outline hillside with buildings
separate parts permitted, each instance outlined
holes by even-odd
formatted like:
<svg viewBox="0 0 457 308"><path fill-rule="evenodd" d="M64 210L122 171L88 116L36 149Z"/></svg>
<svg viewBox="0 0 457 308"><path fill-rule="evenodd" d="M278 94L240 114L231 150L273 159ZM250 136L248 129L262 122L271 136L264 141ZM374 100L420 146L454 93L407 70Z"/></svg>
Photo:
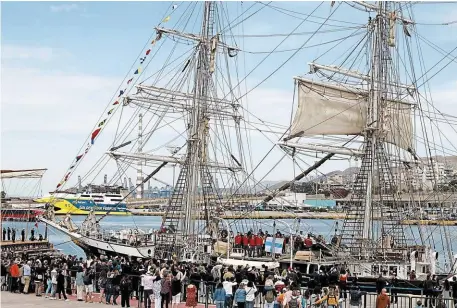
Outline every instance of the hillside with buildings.
<svg viewBox="0 0 457 308"><path fill-rule="evenodd" d="M430 159L424 158L420 158L417 163L402 163L397 166L392 168L392 173L393 179L400 190L425 190L432 190L437 187L440 188L446 187L450 183L457 179L457 156L435 156ZM349 189L354 184L359 167L352 167L344 170L333 171L321 176L313 178L310 182L319 183L321 187L334 188L339 187Z"/></svg>

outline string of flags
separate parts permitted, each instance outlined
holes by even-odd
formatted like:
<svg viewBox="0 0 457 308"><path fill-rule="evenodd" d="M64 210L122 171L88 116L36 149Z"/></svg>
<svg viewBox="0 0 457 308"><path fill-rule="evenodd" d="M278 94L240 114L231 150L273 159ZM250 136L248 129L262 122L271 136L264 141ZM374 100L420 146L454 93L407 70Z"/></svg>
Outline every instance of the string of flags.
<svg viewBox="0 0 457 308"><path fill-rule="evenodd" d="M120 101L124 96L127 92L129 85L133 82L135 78L138 78L142 71L141 65L134 70L133 75L139 75L137 76L133 76L126 81L126 87L120 91L115 101L111 105L111 107L108 111L105 118L97 124L96 128L92 132L90 138L90 143L88 143L83 153L76 156L74 160L67 171L63 179L57 184L56 189L58 189L68 181L75 167L79 164L82 159L89 151L89 150L99 136L101 132L106 125L113 114L120 105L121 107ZM145 51L144 56L139 58L139 65L143 64L151 52L151 48L149 48ZM151 43L152 47L158 41L162 38L162 32L159 31L154 39ZM167 22L170 20L171 16L167 16L162 22ZM172 10L176 9L177 5L173 5Z"/></svg>

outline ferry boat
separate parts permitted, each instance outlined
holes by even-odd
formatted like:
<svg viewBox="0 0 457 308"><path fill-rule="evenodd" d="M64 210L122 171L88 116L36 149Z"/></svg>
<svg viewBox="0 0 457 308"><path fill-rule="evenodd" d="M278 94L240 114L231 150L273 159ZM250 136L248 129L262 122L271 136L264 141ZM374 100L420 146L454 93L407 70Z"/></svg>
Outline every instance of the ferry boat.
<svg viewBox="0 0 457 308"><path fill-rule="evenodd" d="M54 206L55 214L60 215L72 214L73 215L87 215L92 209L96 215L105 215L108 211L110 215L131 215L130 209L129 211L125 202L124 203L122 194L116 193L67 193L54 193L54 195L50 195L36 200L36 202L49 204Z"/></svg>

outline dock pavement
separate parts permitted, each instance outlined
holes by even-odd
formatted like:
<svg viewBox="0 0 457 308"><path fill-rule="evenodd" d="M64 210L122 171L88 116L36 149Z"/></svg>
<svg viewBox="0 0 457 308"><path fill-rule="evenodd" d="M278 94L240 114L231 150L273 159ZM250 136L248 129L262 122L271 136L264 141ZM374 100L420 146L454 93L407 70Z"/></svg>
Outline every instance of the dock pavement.
<svg viewBox="0 0 457 308"><path fill-rule="evenodd" d="M77 301L76 296L74 295L66 295L69 300L68 302L61 300L51 300L43 296L38 298L35 294L26 294L13 293L6 291L2 291L0 294L0 304L1 308L25 308L34 307L57 308L69 307L73 308L104 307L107 305L98 303L99 295L95 293L95 300L98 302L91 303L87 303L83 301ZM138 300L130 300L130 307L134 308L138 306ZM121 300L120 295L117 301L117 307L121 307ZM177 308L186 308L185 303L180 303ZM198 304L196 308L203 308L206 306L203 304ZM207 307L213 308L216 306L214 305L210 305ZM171 304L168 306L171 307Z"/></svg>

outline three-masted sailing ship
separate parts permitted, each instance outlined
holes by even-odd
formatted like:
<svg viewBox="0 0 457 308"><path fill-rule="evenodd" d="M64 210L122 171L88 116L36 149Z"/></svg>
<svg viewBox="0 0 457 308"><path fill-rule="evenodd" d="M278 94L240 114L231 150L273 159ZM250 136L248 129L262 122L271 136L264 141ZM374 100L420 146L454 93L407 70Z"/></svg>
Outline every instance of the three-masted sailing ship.
<svg viewBox="0 0 457 308"><path fill-rule="evenodd" d="M131 230L122 238L106 235L100 228L100 219L91 212L81 227L74 226L69 217L60 224L53 222L52 211L44 221L66 233L86 250L97 253L122 254L140 257L175 258L182 260L210 260L218 250L218 261L229 264L266 264L279 267L279 260L231 254L230 237L236 225L245 224L244 216L260 205L281 197L280 193L308 176L335 158L350 157L361 161L350 196L346 201L346 215L341 229L332 242L319 247L318 252L309 251L307 260L308 270L339 264L361 277L374 277L396 273L399 279L406 279L413 269L420 280L437 272L438 253L428 242L430 236L419 226L415 245L401 223L407 202L409 208L419 208L422 201L440 197L436 192L418 194L414 181L416 172L433 161L431 148L436 149L437 143L430 144L424 119L431 114L424 107L426 100L421 93L422 85L414 75L405 77L403 72L412 73L416 64L412 59L407 66L398 47L411 48L411 37L415 35L415 22L409 18L403 4L395 2L379 2L372 4L356 1L351 6L370 13L366 20L356 31L364 34L338 65L326 65L311 61L309 76L294 77L298 103L290 127L283 129L275 148L291 158L294 164L308 155L315 155L318 159L277 190L270 191L244 212L239 213L239 219L228 223L219 217L239 196L252 194L259 182L253 175L257 167L252 162L252 150L245 132L249 122L243 100L247 94L239 91L244 79L228 74L242 49L229 36L222 24L224 14L215 1L202 2L201 29L198 34L157 26L154 47L166 40L193 47L183 54L175 67L168 59L150 80L131 86L133 78L128 80L128 87L121 91L111 110L131 107L134 111L126 127L126 136L137 117L139 130L136 139L118 138L105 156L114 160L119 168L112 181L121 181L127 167L134 166L137 172L137 186L129 193L141 198L144 194L144 183L156 178L170 166L179 166L179 172L159 230L149 233ZM445 267L440 270L450 272L455 262L452 249L448 248ZM164 144L162 129L172 127L176 135ZM166 147L182 142L169 156L164 153ZM443 229L446 246L451 247L450 232ZM145 151L146 145L154 142L162 145ZM151 52L152 46L139 61L143 63ZM92 143L102 130L98 129L92 133ZM417 136L427 151L419 151ZM300 263L292 256L284 262ZM330 18L331 14L321 22L323 27ZM146 118L149 131L142 128ZM219 246L221 241L226 243L222 252ZM71 167L63 182L74 171ZM442 122L448 119L442 114ZM108 122L103 120L99 128Z"/></svg>

